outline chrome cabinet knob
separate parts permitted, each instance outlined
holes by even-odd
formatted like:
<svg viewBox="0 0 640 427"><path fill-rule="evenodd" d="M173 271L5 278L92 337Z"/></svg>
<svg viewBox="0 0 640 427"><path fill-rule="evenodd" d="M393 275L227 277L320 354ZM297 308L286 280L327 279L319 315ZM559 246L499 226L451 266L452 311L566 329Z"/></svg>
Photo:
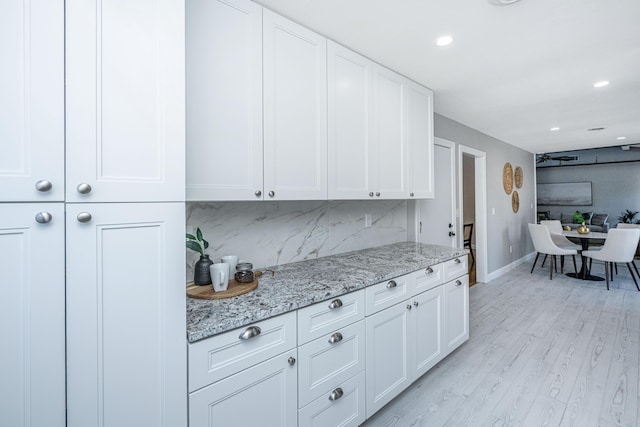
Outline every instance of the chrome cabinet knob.
<svg viewBox="0 0 640 427"><path fill-rule="evenodd" d="M386 286L389 289L397 287L397 283L393 280L392 280L388 282Z"/></svg>
<svg viewBox="0 0 640 427"><path fill-rule="evenodd" d="M88 183L80 183L77 187L77 192L81 194L88 194L91 192L92 188Z"/></svg>
<svg viewBox="0 0 640 427"><path fill-rule="evenodd" d="M376 196L379 197L380 197L381 193L380 195L380 192L376 192Z"/></svg>
<svg viewBox="0 0 640 427"><path fill-rule="evenodd" d="M247 328L239 335L239 339L244 340L248 340L261 334L261 329L257 326L252 326Z"/></svg>
<svg viewBox="0 0 640 427"><path fill-rule="evenodd" d="M371 191L369 194L370 197L373 197L374 195L373 191L372 193Z"/></svg>
<svg viewBox="0 0 640 427"><path fill-rule="evenodd" d="M413 305L416 307L418 307L419 303L418 301L414 301Z"/></svg>
<svg viewBox="0 0 640 427"><path fill-rule="evenodd" d="M42 224L46 224L50 222L52 219L52 215L48 212L44 211L42 212L38 212L35 217L35 219L38 223Z"/></svg>
<svg viewBox="0 0 640 427"><path fill-rule="evenodd" d="M462 261L458 258L457 257L454 261L455 264L460 264L461 262Z"/></svg>
<svg viewBox="0 0 640 427"><path fill-rule="evenodd" d="M328 341L330 344L334 344L339 342L342 341L343 337L341 333L339 332L335 332L337 333L332 334Z"/></svg>
<svg viewBox="0 0 640 427"><path fill-rule="evenodd" d="M86 223L92 220L92 216L90 213L86 212L82 212L77 215L77 220L82 223Z"/></svg>
<svg viewBox="0 0 640 427"><path fill-rule="evenodd" d="M336 309L342 307L343 305L342 301L339 299L335 299L328 305L329 309Z"/></svg>
<svg viewBox="0 0 640 427"><path fill-rule="evenodd" d="M293 366L295 364L296 360L294 357L289 357L287 361L290 366Z"/></svg>
<svg viewBox="0 0 640 427"><path fill-rule="evenodd" d="M343 395L344 393L342 388L336 388L330 393L329 398L330 401L334 401L340 399Z"/></svg>
<svg viewBox="0 0 640 427"><path fill-rule="evenodd" d="M460 280L456 280L456 286L458 286L462 285L462 282Z"/></svg>
<svg viewBox="0 0 640 427"><path fill-rule="evenodd" d="M269 197L273 197L275 196L275 192L273 191L269 191L268 193Z"/></svg>
<svg viewBox="0 0 640 427"><path fill-rule="evenodd" d="M430 267L429 266L426 270L427 275L428 274L431 274L435 271Z"/></svg>
<svg viewBox="0 0 640 427"><path fill-rule="evenodd" d="M414 197L414 193L412 191L410 194L410 197Z"/></svg>
<svg viewBox="0 0 640 427"><path fill-rule="evenodd" d="M256 197L260 197L262 194L261 190L256 190L255 193L254 193Z"/></svg>
<svg viewBox="0 0 640 427"><path fill-rule="evenodd" d="M52 184L50 181L44 180L40 180L35 183L35 187L37 191L43 192L47 192L51 190L52 188Z"/></svg>
<svg viewBox="0 0 640 427"><path fill-rule="evenodd" d="M412 308L412 305L411 304L407 304L406 308L409 310L413 309Z"/></svg>

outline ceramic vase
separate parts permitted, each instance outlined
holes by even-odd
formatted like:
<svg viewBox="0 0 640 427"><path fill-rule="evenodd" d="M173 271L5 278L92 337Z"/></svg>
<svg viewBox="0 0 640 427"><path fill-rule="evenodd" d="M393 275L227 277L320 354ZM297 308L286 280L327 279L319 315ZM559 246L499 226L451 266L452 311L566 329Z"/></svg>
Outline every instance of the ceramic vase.
<svg viewBox="0 0 640 427"><path fill-rule="evenodd" d="M210 266L214 263L209 257L209 255L201 255L199 260L196 263L194 269L194 283L200 286L213 284L212 283L210 272Z"/></svg>

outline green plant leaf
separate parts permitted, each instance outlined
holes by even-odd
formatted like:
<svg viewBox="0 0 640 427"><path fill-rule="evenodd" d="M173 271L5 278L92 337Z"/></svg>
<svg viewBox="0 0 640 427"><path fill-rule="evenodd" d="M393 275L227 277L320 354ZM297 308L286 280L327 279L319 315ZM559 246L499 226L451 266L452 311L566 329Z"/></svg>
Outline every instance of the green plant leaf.
<svg viewBox="0 0 640 427"><path fill-rule="evenodd" d="M187 241L186 244L187 248L199 253L203 256L204 256L204 252L201 245L198 243L194 241Z"/></svg>
<svg viewBox="0 0 640 427"><path fill-rule="evenodd" d="M191 234L187 233L186 236L187 239L195 241L197 240L196 237Z"/></svg>
<svg viewBox="0 0 640 427"><path fill-rule="evenodd" d="M199 227L196 229L196 233L197 239L198 241L202 241L203 240L203 236L201 231Z"/></svg>
<svg viewBox="0 0 640 427"><path fill-rule="evenodd" d="M206 249L210 246L209 245L208 241L207 241L203 239L204 248Z"/></svg>

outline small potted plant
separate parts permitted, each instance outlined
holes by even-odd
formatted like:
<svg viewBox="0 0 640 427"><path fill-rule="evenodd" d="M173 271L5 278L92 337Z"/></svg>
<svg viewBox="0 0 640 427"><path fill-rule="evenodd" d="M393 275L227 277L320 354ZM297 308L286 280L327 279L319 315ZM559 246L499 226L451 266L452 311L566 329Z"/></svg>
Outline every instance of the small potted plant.
<svg viewBox="0 0 640 427"><path fill-rule="evenodd" d="M623 223L636 224L640 224L640 220L635 220L635 218L638 213L637 211L632 211L628 209L626 209L618 218L619 221Z"/></svg>
<svg viewBox="0 0 640 427"><path fill-rule="evenodd" d="M200 254L200 259L196 262L194 270L194 283L197 285L209 285L212 283L209 268L213 263L209 257L210 256L204 252L209 247L209 243L203 238L203 234L198 226L195 236L188 233L186 235L186 247Z"/></svg>

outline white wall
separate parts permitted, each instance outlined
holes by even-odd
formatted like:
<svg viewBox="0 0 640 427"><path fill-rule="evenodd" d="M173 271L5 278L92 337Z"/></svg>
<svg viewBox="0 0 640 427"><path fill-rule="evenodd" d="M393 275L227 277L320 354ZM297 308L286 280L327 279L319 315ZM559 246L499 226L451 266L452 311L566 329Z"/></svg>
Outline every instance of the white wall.
<svg viewBox="0 0 640 427"><path fill-rule="evenodd" d="M640 163L617 163L577 166L537 168L537 183L575 182L591 181L593 206L538 206L538 211L550 211L553 218L560 219L560 213L571 213L577 210L584 212L605 213L610 215L608 221L611 227L615 227L622 212L628 209L635 211L640 211L640 188L638 184L640 180ZM640 219L640 214L635 218Z"/></svg>

